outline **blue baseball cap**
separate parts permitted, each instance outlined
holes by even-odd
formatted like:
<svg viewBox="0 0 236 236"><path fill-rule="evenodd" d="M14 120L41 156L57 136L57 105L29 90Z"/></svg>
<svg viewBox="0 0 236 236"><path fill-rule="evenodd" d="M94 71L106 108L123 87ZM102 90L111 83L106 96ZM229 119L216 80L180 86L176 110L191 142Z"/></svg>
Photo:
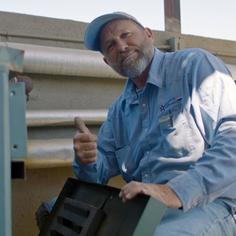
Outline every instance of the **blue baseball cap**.
<svg viewBox="0 0 236 236"><path fill-rule="evenodd" d="M87 26L85 33L84 39L84 43L87 49L93 50L96 51L100 51L100 33L104 26L110 22L114 20L122 19L126 19L131 20L143 28L144 28L141 23L139 23L137 19L134 17L124 12L112 12L114 13L105 14L100 16L96 18L90 23Z"/></svg>

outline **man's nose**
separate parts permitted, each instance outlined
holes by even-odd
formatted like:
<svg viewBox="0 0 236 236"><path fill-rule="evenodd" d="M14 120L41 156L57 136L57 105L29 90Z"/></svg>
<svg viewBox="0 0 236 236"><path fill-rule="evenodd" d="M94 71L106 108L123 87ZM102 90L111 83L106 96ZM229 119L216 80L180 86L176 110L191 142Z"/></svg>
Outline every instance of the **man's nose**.
<svg viewBox="0 0 236 236"><path fill-rule="evenodd" d="M118 50L122 52L127 50L128 46L127 42L124 40L118 40L117 45Z"/></svg>

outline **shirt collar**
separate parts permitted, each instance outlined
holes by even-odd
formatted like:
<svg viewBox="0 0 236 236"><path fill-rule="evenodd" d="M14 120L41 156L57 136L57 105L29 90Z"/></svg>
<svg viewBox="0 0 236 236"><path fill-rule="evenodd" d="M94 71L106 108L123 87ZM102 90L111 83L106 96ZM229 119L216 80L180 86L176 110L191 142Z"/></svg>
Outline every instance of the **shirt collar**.
<svg viewBox="0 0 236 236"><path fill-rule="evenodd" d="M147 82L148 83L152 84L161 88L163 87L163 76L161 76L162 64L164 56L164 53L159 50L155 48L154 50L154 54L153 58L149 72Z"/></svg>
<svg viewBox="0 0 236 236"><path fill-rule="evenodd" d="M164 53L159 50L155 48L154 49L154 54L150 68L148 76L147 83L152 84L158 87L162 88L163 86L163 76L159 76L161 75L163 56L164 58ZM125 86L124 91L124 97L126 98L130 97L132 101L133 100L137 98L136 88L134 84L131 79L128 79Z"/></svg>

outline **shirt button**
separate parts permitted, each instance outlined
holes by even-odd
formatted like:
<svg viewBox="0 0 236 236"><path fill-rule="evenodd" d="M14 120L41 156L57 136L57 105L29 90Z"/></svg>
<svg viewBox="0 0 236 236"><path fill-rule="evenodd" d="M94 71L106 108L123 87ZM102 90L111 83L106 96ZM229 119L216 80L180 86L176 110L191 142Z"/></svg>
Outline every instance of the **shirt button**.
<svg viewBox="0 0 236 236"><path fill-rule="evenodd" d="M146 107L146 104L144 103L141 105L144 107Z"/></svg>
<svg viewBox="0 0 236 236"><path fill-rule="evenodd" d="M144 172L142 175L142 181L145 182L149 182L149 174Z"/></svg>

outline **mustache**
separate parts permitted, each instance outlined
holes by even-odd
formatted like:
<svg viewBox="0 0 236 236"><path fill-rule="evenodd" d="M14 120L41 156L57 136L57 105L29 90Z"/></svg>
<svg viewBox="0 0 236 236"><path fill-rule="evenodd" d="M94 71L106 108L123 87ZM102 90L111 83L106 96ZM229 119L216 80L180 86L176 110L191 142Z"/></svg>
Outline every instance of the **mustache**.
<svg viewBox="0 0 236 236"><path fill-rule="evenodd" d="M137 52L139 56L140 54L140 49L139 51L136 47L135 49L130 49L126 51L121 53L118 58L118 64L122 64L125 60L125 59L131 55L132 54L136 52L136 54Z"/></svg>

